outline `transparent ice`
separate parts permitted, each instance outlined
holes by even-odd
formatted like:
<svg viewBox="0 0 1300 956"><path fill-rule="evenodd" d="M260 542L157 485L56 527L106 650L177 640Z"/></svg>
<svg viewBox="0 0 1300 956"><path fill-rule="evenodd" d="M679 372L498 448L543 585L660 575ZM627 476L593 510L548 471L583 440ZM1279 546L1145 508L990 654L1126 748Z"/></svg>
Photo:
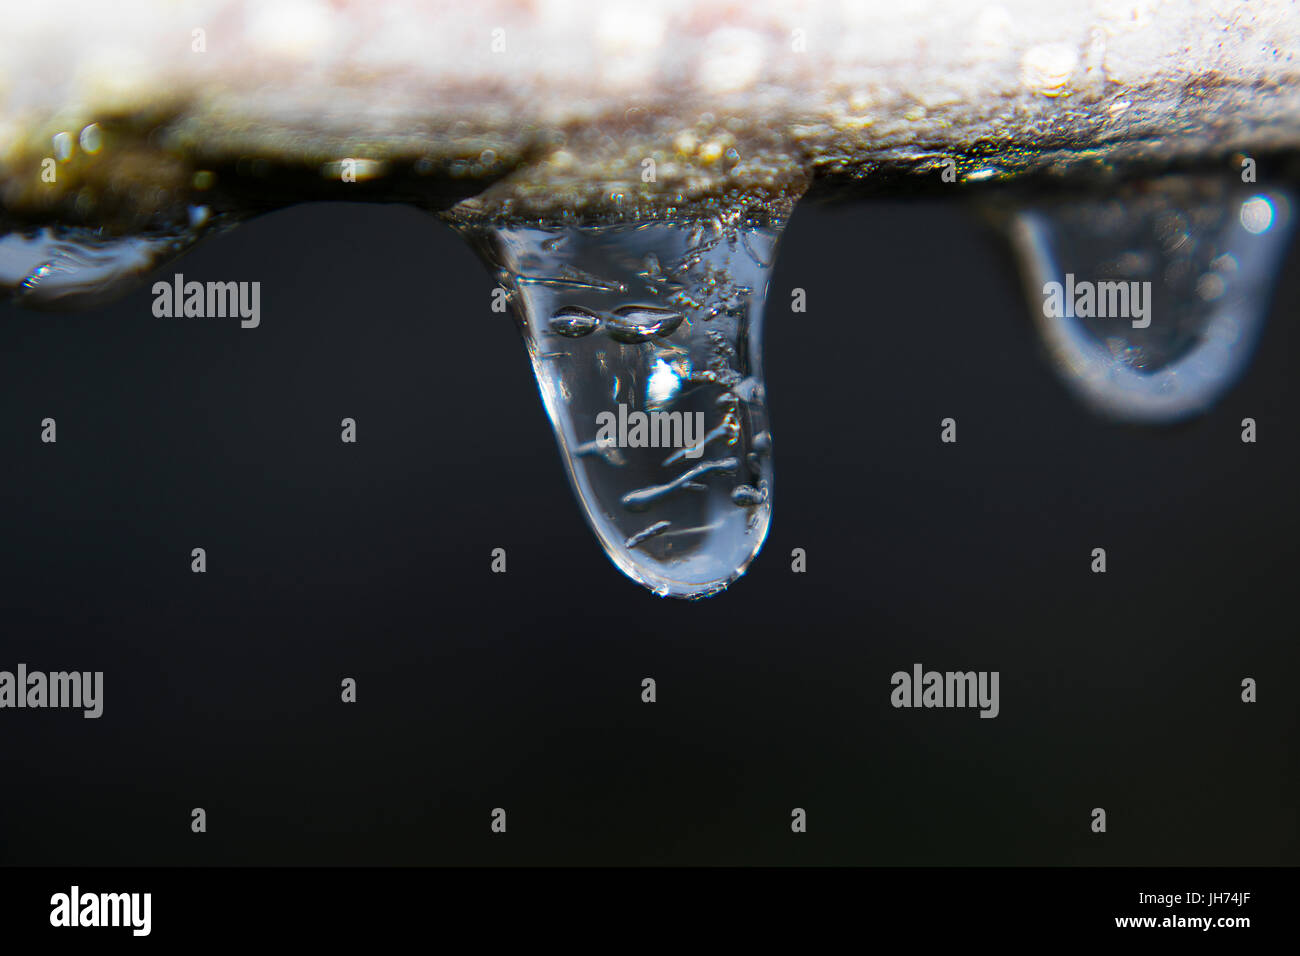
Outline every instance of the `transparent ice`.
<svg viewBox="0 0 1300 956"><path fill-rule="evenodd" d="M0 235L0 299L7 296L23 306L41 309L84 309L111 301L141 282L150 269L186 250L201 235L198 222L188 229L167 234L112 236L93 229L74 227L46 227L26 232L16 231Z"/></svg>
<svg viewBox="0 0 1300 956"><path fill-rule="evenodd" d="M779 228L721 216L697 221L545 228L507 225L478 232L477 244L509 293L571 482L588 521L610 558L625 574L663 597L698 598L717 593L741 575L764 543L770 518L772 486L771 441L761 367L762 311ZM598 442L598 415L618 415L623 412L702 414L700 434L664 430L676 443L636 448L633 433Z"/></svg>
<svg viewBox="0 0 1300 956"><path fill-rule="evenodd" d="M1204 411L1230 387L1244 369L1258 339L1292 223L1292 196L1284 191L1228 182L1222 177L1179 177L1154 181L1122 197L1080 196L1034 202L1018 211L1013 230L1030 275L1030 304L1049 350L1066 383L1090 405L1109 417L1130 422L1167 423ZM1126 318L1045 317L1042 290L1046 282L1065 282L1066 274L1091 282L1151 282L1150 326L1136 329Z"/></svg>

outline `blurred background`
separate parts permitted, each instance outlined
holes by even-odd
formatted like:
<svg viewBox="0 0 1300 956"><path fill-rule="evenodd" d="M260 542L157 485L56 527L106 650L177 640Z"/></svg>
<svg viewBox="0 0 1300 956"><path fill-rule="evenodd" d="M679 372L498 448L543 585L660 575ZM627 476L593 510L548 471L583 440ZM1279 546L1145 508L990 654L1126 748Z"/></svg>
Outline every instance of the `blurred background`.
<svg viewBox="0 0 1300 956"><path fill-rule="evenodd" d="M603 554L571 494L513 319L490 311L492 280L457 237L431 217L407 207L317 203L272 213L205 242L151 278L261 282L261 327L244 331L236 319L156 319L148 283L113 305L82 314L38 314L0 305L0 668L103 670L104 717L30 710L0 712L0 862L7 864L1297 864L1296 507L1300 269L1292 249L1254 363L1210 415L1166 429L1107 425L1075 402L1044 360L1009 253L957 205L920 202L798 207L784 239L768 299L766 366L777 463L772 534L747 575L720 596L694 604L658 599L622 576ZM928 670L999 670L1002 712L892 709L890 675L920 662ZM357 419L358 444L339 442L341 418ZM958 420L958 444L939 443L943 417ZM1108 574L1090 574L1092 548L1107 548ZM492 808L508 810L507 835L489 832ZM1244 416L1258 420L1258 444L1239 441ZM1258 680L1259 703L1240 702L1242 678ZM43 417L57 419L58 444L40 443ZM808 313L790 313L791 288L807 290ZM1092 807L1107 809L1108 833L1090 832ZM793 807L808 811L808 833L790 833ZM207 549L207 574L190 573L193 547ZM340 702L342 678L358 681L358 703ZM207 810L208 833L190 832L193 807ZM642 678L657 680L658 703L641 703ZM489 572L495 547L507 549L508 573ZM807 550L807 573L791 573L794 547Z"/></svg>

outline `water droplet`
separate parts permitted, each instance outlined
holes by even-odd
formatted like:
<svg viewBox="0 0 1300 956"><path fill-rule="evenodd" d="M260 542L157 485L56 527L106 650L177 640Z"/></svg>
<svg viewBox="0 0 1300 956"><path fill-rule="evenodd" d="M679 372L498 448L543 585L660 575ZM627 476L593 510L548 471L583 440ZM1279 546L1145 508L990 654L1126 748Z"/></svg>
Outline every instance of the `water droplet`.
<svg viewBox="0 0 1300 956"><path fill-rule="evenodd" d="M64 131L55 134L52 140L52 146L54 154L54 158L61 163L67 162L72 157L74 146L74 142L70 133Z"/></svg>
<svg viewBox="0 0 1300 956"><path fill-rule="evenodd" d="M765 394L761 380L762 308L780 224L753 225L737 215L710 218L710 222L656 221L631 224L540 227L536 224L461 226L512 293L539 386L573 486L589 522L608 555L625 574L660 595L695 599L719 592L743 573L764 542L770 518L772 469ZM557 345L557 322L563 330L584 329Z"/></svg>
<svg viewBox="0 0 1300 956"><path fill-rule="evenodd" d="M97 124L91 123L82 129L79 136L79 142L83 151L91 155L97 154L102 147L102 132Z"/></svg>
<svg viewBox="0 0 1300 956"><path fill-rule="evenodd" d="M1053 358L1066 383L1092 407L1117 420L1152 423L1172 422L1206 410L1232 385L1246 365L1260 333L1276 273L1284 253L1290 224L1291 196L1278 189L1263 194L1212 178L1170 177L1129 189L1118 197L1049 198L1020 206L1011 229L1029 277L1031 308Z"/></svg>
<svg viewBox="0 0 1300 956"><path fill-rule="evenodd" d="M567 306L558 310L551 319L549 325L551 332L561 336L571 338L579 338L594 332L600 325L600 317L595 313L577 306Z"/></svg>
<svg viewBox="0 0 1300 956"><path fill-rule="evenodd" d="M1242 203L1240 210L1240 220L1243 227L1252 234L1257 235L1270 230L1274 217L1274 209L1273 204L1267 197L1255 196Z"/></svg>

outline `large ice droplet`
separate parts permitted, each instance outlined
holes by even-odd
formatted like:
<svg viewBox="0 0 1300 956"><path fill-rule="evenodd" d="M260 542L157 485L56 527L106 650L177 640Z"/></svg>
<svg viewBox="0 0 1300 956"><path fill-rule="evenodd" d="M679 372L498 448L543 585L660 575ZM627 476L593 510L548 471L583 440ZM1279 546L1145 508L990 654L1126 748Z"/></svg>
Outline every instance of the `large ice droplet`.
<svg viewBox="0 0 1300 956"><path fill-rule="evenodd" d="M611 559L627 575L660 595L695 599L719 592L742 574L763 543L769 524L772 487L771 445L761 368L761 328L764 299L779 228L719 217L708 220L546 228L508 225L476 231L476 244L508 288L570 479L588 520Z"/></svg>
<svg viewBox="0 0 1300 956"><path fill-rule="evenodd" d="M1214 178L1173 177L1142 184L1113 197L1046 198L1020 207L1011 230L1029 275L1031 306L1049 350L1066 383L1092 407L1118 420L1152 423L1171 422L1208 409L1233 383L1246 365L1260 333L1291 225L1292 196L1280 189L1263 190Z"/></svg>

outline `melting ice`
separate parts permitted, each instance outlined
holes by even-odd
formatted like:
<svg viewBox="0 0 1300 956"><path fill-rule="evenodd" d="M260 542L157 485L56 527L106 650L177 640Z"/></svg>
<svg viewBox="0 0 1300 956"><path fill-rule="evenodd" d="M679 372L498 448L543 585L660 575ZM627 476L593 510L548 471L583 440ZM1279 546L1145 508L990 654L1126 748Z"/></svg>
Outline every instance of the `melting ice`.
<svg viewBox="0 0 1300 956"><path fill-rule="evenodd" d="M16 232L0 235L0 298L6 294L24 306L51 309L84 309L112 300L140 282L143 275L157 264L180 253L198 238L198 228L172 235L105 236L92 229L64 227L45 227L30 233Z"/></svg>
<svg viewBox="0 0 1300 956"><path fill-rule="evenodd" d="M771 444L761 366L762 310L779 227L754 225L737 217L708 220L585 227L503 226L477 233L476 243L510 294L571 482L588 520L610 558L625 574L662 596L697 598L717 593L741 575L761 547L769 527L772 481Z"/></svg>

